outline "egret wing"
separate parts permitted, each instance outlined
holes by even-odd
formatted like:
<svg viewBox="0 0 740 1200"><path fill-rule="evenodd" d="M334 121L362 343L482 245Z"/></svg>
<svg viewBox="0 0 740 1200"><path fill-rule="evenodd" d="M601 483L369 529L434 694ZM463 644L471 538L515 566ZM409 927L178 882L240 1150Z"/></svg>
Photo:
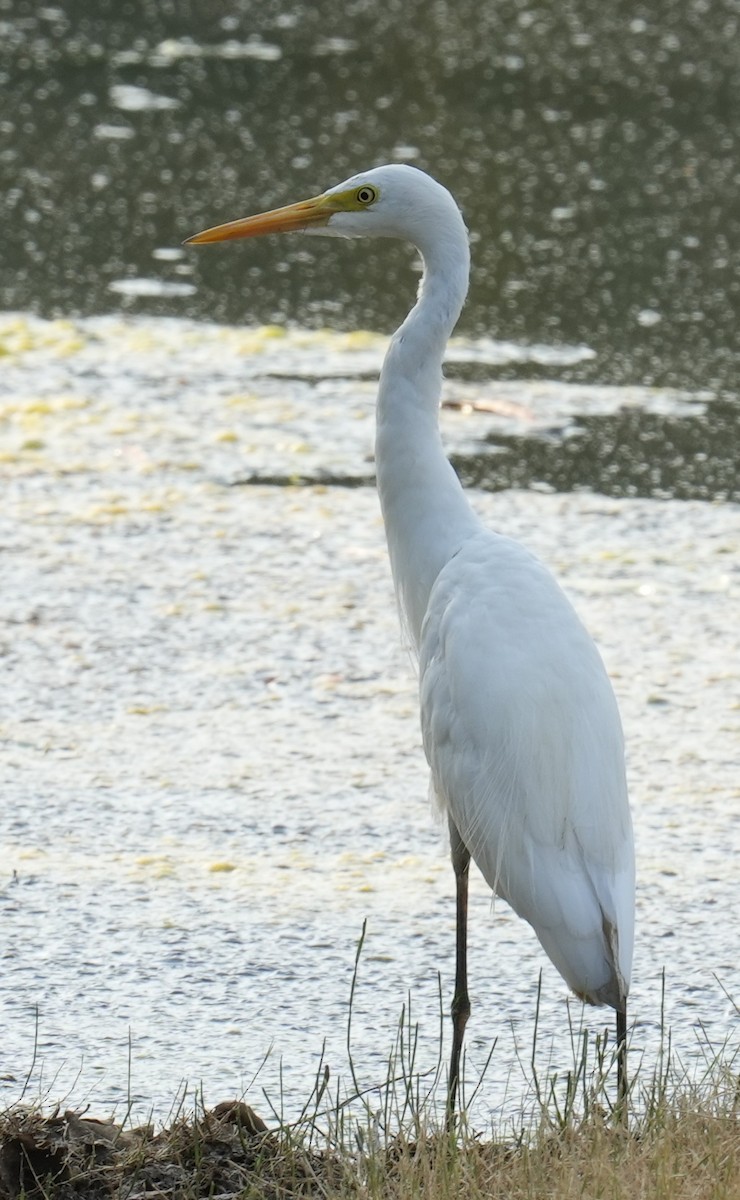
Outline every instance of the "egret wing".
<svg viewBox="0 0 740 1200"><path fill-rule="evenodd" d="M513 540L483 530L467 540L440 573L430 594L420 645L421 730L436 792L490 886L532 925L548 955L575 992L594 1003L622 1004L628 991L633 937L634 868L621 727L613 691L598 651L562 590L541 562Z"/></svg>

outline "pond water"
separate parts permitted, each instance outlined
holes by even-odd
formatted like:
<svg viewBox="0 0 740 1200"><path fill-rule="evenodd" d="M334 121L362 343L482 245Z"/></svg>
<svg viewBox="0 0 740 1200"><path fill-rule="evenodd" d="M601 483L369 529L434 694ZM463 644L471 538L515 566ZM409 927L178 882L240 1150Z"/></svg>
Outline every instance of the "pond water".
<svg viewBox="0 0 740 1200"><path fill-rule="evenodd" d="M0 307L58 315L125 309L248 323L290 319L305 325L390 330L404 315L412 254L296 239L179 259L168 256L183 237L208 224L314 193L365 167L403 158L429 170L455 191L474 237L474 271L463 331L518 341L587 344L598 356L571 369L575 375L602 381L737 389L740 289L740 217L737 204L740 95L740 14L735 0L664 0L658 12L584 0L528 5L521 0L329 4L259 0L214 0L210 4L73 0L55 7L30 0L2 0L0 7L0 156L4 221L14 232L1 249ZM155 294L131 286L136 279L156 282Z"/></svg>
<svg viewBox="0 0 740 1200"><path fill-rule="evenodd" d="M455 191L472 234L473 270L469 300L449 352L442 426L454 463L484 519L525 541L553 567L601 645L623 709L638 845L638 937L632 1005L634 1060L658 1054L662 970L674 1046L693 1071L708 1049L737 1038L738 684L738 481L740 8L735 0L664 0L659 11L592 0L351 3L220 0L208 3L0 0L0 341L1 574L0 846L2 1102L27 1095L166 1116L184 1079L212 1102L244 1089L263 1111L262 1087L292 1117L306 1099L324 1047L333 1076L347 1080L346 1015L356 943L367 918L351 1040L360 1082L379 1083L408 993L420 1028L418 1068L433 1069L438 1055L440 988L448 1008L455 915L444 834L429 815L413 670L398 632L372 467L375 380L388 333L404 315L418 278L414 254L404 248L300 239L184 250L180 240L204 226L315 193L363 167L399 159L426 168ZM498 1040L474 1115L482 1123L513 1112L531 1089L526 1076L539 970L543 971L539 1066L572 1063L565 989L528 930L473 880L468 1087Z"/></svg>
<svg viewBox="0 0 740 1200"><path fill-rule="evenodd" d="M323 1048L334 1079L349 1081L344 1033L355 948L364 920L369 924L355 1001L352 1041L358 1077L366 1085L379 1083L407 994L421 1029L417 1068L432 1070L438 1053L440 984L447 1008L453 971L454 901L445 835L430 815L413 669L399 634L376 494L358 483L372 475L373 389L363 379L378 338L110 318L50 323L18 316L0 321L4 368L0 399L6 496L0 520L3 574L2 923L1 1027L5 1100L15 1100L30 1070L30 1094L166 1116L184 1079L210 1102L244 1090L264 1112L262 1088L293 1117L307 1097ZM598 640L615 683L626 729L638 848L638 934L633 995L633 1059L654 1063L660 1042L662 971L675 1050L692 1070L703 1049L732 1037L740 986L735 919L740 825L738 810L738 509L728 504L531 491L473 491L473 504L491 524L524 540L553 566ZM471 923L472 1015L466 1076L473 1087L495 1038L497 1047L475 1110L479 1124L512 1112L531 1091L517 1054L529 1061L538 974L543 973L539 1068L572 1063L565 988L529 931L474 878ZM537 421L542 387L519 384L483 413L458 405L442 410L446 440L463 462L491 432ZM702 406L702 397L624 388L624 406L679 413ZM551 423L566 427L587 393L551 388ZM452 348L462 362L495 352L490 342ZM588 402L602 409L616 398L597 390ZM598 1032L608 1018L591 1011L587 1025ZM268 470L283 477L277 486L260 478ZM317 355L327 369L312 379Z"/></svg>

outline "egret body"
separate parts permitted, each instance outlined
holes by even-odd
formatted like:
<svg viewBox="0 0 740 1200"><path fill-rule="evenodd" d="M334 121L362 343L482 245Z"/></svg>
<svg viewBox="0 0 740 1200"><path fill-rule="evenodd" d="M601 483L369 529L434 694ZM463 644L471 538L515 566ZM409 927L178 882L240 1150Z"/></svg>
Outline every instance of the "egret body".
<svg viewBox="0 0 740 1200"><path fill-rule="evenodd" d="M549 570L518 542L485 527L474 513L443 448L438 423L443 353L464 304L469 278L468 234L451 193L423 172L406 165L389 165L358 174L315 198L207 230L188 241L202 243L295 230L331 236L402 238L417 246L425 267L417 302L392 339L381 371L377 407L376 462L378 487L398 603L418 658L422 734L435 797L448 816L457 893L457 958L449 1089L450 1113L454 1110L464 1029L470 1012L466 967L468 870L471 855L491 888L532 926L547 954L572 990L586 1003L612 1006L617 1014L619 1096L625 1093L626 1016L634 932L634 852L620 719L612 687L595 644Z"/></svg>

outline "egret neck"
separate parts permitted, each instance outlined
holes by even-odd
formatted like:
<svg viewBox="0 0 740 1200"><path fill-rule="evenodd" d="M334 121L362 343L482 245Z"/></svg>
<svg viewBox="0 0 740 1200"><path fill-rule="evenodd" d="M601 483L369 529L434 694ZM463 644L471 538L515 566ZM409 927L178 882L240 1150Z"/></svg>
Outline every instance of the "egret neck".
<svg viewBox="0 0 740 1200"><path fill-rule="evenodd" d="M416 305L393 337L381 371L377 407L376 452L377 485L385 525L394 582L413 641L417 648L431 588L440 570L479 525L444 450L439 429L439 406L442 382L442 362L446 343L460 315L468 289L470 258L467 231L453 198L445 223L430 229L426 238L417 240L424 271Z"/></svg>

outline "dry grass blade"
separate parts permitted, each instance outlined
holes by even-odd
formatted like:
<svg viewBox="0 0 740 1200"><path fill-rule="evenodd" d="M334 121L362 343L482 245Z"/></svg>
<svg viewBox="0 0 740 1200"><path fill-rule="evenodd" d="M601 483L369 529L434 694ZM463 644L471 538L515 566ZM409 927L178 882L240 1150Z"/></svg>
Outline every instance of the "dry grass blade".
<svg viewBox="0 0 740 1200"><path fill-rule="evenodd" d="M330 1130L321 1141L314 1112L301 1125L270 1130L252 1108L240 1101L228 1101L190 1118L178 1117L169 1128L156 1132L150 1126L131 1130L71 1112L44 1116L37 1110L18 1107L0 1117L0 1195L3 1200L151 1200L155 1197L189 1200L211 1197L270 1200L408 1200L475 1200L608 1197L612 1200L740 1200L740 1107L733 1058L715 1061L698 1084L690 1085L683 1074L662 1073L659 1085L642 1089L648 1104L626 1130L606 1107L593 1101L564 1125L561 1114L541 1112L539 1121L516 1137L483 1140L464 1127L455 1138L413 1112L405 1127L373 1139L357 1139L358 1124L344 1123L345 1142L338 1141L336 1113L326 1113Z"/></svg>

